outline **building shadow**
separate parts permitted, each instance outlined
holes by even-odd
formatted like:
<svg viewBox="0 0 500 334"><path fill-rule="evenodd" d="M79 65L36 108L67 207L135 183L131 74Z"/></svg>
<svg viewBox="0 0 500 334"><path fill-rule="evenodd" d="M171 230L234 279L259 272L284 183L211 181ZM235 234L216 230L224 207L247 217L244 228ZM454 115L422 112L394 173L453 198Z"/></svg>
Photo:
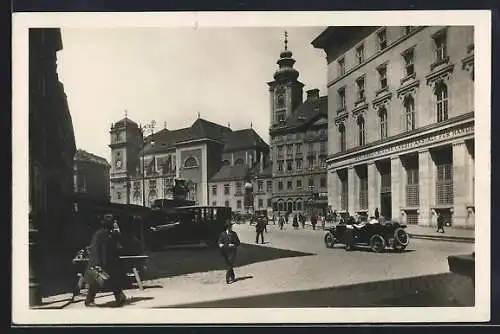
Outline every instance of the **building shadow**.
<svg viewBox="0 0 500 334"><path fill-rule="evenodd" d="M188 274L218 270L225 270L224 262L219 249L213 248L196 248L186 247L184 248L178 248L168 249L164 251L150 253L146 269L144 275L144 280L151 280ZM282 249L270 247L263 245L255 245L243 243L239 247L235 265L236 267L245 266L250 264L280 259L315 255L315 254Z"/></svg>
<svg viewBox="0 0 500 334"><path fill-rule="evenodd" d="M359 307L467 307L474 306L474 287L472 281L466 277L451 273L430 275L383 281L303 291L296 291L253 296L169 306L164 308L287 308L330 307L352 308Z"/></svg>

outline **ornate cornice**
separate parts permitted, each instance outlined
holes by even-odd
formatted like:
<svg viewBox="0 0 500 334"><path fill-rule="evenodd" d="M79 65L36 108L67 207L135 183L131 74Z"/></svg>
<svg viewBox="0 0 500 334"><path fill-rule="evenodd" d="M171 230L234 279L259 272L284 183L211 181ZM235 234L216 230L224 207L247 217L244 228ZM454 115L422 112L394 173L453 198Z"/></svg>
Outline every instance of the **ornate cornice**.
<svg viewBox="0 0 500 334"><path fill-rule="evenodd" d="M365 113L369 106L368 103L364 102L363 103L358 105L357 107L352 110L352 113L353 117L357 117L360 115Z"/></svg>
<svg viewBox="0 0 500 334"><path fill-rule="evenodd" d="M461 60L462 64L462 69L468 71L471 75L473 81L474 79L474 44L472 44L468 46L467 51L468 55L464 58Z"/></svg>
<svg viewBox="0 0 500 334"><path fill-rule="evenodd" d="M413 80L398 89L397 90L397 97L402 100L407 96L410 95L414 95L417 89L420 85L420 80Z"/></svg>
<svg viewBox="0 0 500 334"><path fill-rule="evenodd" d="M348 117L348 113L347 112L343 112L345 113L340 114L335 117L335 124L337 127L341 125L339 124L343 124Z"/></svg>
<svg viewBox="0 0 500 334"><path fill-rule="evenodd" d="M383 94L375 98L372 102L373 107L376 109L377 109L382 106L386 106L391 99L392 97L392 92L390 92L386 91L385 94Z"/></svg>
<svg viewBox="0 0 500 334"><path fill-rule="evenodd" d="M442 81L447 80L449 79L454 68L454 64L449 64L447 65L442 67L438 67L426 76L427 85L429 85L433 86L438 82Z"/></svg>

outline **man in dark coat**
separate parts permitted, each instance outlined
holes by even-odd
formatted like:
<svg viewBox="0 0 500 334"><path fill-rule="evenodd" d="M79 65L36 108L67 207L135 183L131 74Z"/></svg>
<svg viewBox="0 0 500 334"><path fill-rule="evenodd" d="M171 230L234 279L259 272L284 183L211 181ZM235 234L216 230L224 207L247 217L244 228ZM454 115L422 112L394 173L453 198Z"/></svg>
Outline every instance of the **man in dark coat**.
<svg viewBox="0 0 500 334"><path fill-rule="evenodd" d="M311 222L313 229L314 231L317 223L317 217L314 213L311 217Z"/></svg>
<svg viewBox="0 0 500 334"><path fill-rule="evenodd" d="M266 227L266 223L263 217L259 217L257 218L256 227L256 238L255 243L258 243L259 235L261 238L261 244L264 244L264 233L263 233Z"/></svg>
<svg viewBox="0 0 500 334"><path fill-rule="evenodd" d="M232 229L232 224L229 220L226 224L226 230L221 233L218 240L219 247L222 255L225 262L226 268L226 283L230 284L236 281L234 270L234 263L236 258L237 252L237 248L241 244L237 234Z"/></svg>
<svg viewBox="0 0 500 334"><path fill-rule="evenodd" d="M122 274L119 261L119 247L117 231L115 227L112 215L106 215L101 222L101 227L93 234L89 249L89 260L85 278L89 286L85 302L85 306L95 306L94 300L100 286L93 280L89 274L89 269L93 267L100 267L110 276L107 283L113 292L117 306L122 306L126 301L126 297L120 287L121 275Z"/></svg>

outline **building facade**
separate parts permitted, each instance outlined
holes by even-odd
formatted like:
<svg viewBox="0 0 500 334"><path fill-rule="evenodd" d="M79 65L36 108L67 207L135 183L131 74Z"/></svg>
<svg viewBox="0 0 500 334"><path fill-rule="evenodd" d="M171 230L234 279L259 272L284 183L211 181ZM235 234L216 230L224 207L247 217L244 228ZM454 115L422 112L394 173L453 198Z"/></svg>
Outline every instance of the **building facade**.
<svg viewBox="0 0 500 334"><path fill-rule="evenodd" d="M57 52L63 49L60 29L54 28L29 29L29 179L29 202L32 216L39 233L37 237L42 249L48 249L61 244L63 229L72 216L73 205L71 197L73 193L73 159L76 149L72 120L63 84L59 80L57 69Z"/></svg>
<svg viewBox="0 0 500 334"><path fill-rule="evenodd" d="M285 50L281 52L278 62L279 67L274 75L274 81L268 82L270 95L270 129L272 168L272 203L274 211L285 212L305 212L311 214L314 209L326 209L327 201L327 180L326 165L328 134L328 97L320 97L318 88L307 91L307 99L303 102L303 90L304 84L298 81L299 73L293 66L296 62L292 57L292 53L287 47L287 40L285 36Z"/></svg>
<svg viewBox="0 0 500 334"><path fill-rule="evenodd" d="M106 159L87 152L83 150L77 150L74 159L74 193L94 200L106 202L110 202L110 166Z"/></svg>
<svg viewBox="0 0 500 334"><path fill-rule="evenodd" d="M408 224L435 225L438 212L442 215L447 224L458 227L474 228L474 29L468 26L421 26L388 27L328 27L312 43L315 47L323 49L327 55L328 69L328 113L329 117L328 194L329 205L337 211L370 215L378 208L382 216Z"/></svg>
<svg viewBox="0 0 500 334"><path fill-rule="evenodd" d="M189 127L173 130L167 128L145 137L141 128L134 122L126 118L113 125L110 131L111 137L112 165L110 173L111 191L111 202L150 206L155 199L173 199L172 188L176 179L185 179L188 192L187 199L195 201L199 205L212 205L214 201L220 205L224 202L213 197L210 181L215 175L221 176L227 168L247 170L258 164L261 156L268 156L269 149L267 144L257 135L253 129L247 129L235 131L227 127L199 118Z"/></svg>

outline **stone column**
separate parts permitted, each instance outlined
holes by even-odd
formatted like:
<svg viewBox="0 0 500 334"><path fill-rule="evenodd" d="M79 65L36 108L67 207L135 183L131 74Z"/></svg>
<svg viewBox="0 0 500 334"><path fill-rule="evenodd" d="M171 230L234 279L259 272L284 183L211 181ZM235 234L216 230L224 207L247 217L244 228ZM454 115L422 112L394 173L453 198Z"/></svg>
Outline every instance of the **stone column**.
<svg viewBox="0 0 500 334"><path fill-rule="evenodd" d="M338 175L336 171L332 170L333 171L328 171L327 181L328 183L328 203L332 208L332 210L338 210L340 207L340 192L341 192L339 179Z"/></svg>
<svg viewBox="0 0 500 334"><path fill-rule="evenodd" d="M351 166L352 167L348 167L348 210L351 215L355 215L353 214L357 211L358 205L358 191L357 187L358 183L358 177L355 168Z"/></svg>
<svg viewBox="0 0 500 334"><path fill-rule="evenodd" d="M404 199L404 194L402 190L403 183L404 179L402 163L398 155L394 157L391 157L391 199L392 219L397 221L401 221L401 208L403 205L402 199Z"/></svg>
<svg viewBox="0 0 500 334"><path fill-rule="evenodd" d="M434 188L433 177L434 172L433 167L433 163L430 151L428 150L422 150L418 152L419 184L419 213L418 224L424 226L428 226L432 225L432 218L433 216L431 210L432 203L433 186Z"/></svg>
<svg viewBox="0 0 500 334"><path fill-rule="evenodd" d="M453 144L453 192L454 200L452 222L453 225L462 227L466 226L468 214L467 209L467 205L469 201L469 187L468 182L469 178L468 171L469 154L464 140Z"/></svg>
<svg viewBox="0 0 500 334"><path fill-rule="evenodd" d="M377 169L375 162L370 162L367 164L368 182L368 216L374 215L375 209L378 208L380 212L380 181L379 183L380 174Z"/></svg>

